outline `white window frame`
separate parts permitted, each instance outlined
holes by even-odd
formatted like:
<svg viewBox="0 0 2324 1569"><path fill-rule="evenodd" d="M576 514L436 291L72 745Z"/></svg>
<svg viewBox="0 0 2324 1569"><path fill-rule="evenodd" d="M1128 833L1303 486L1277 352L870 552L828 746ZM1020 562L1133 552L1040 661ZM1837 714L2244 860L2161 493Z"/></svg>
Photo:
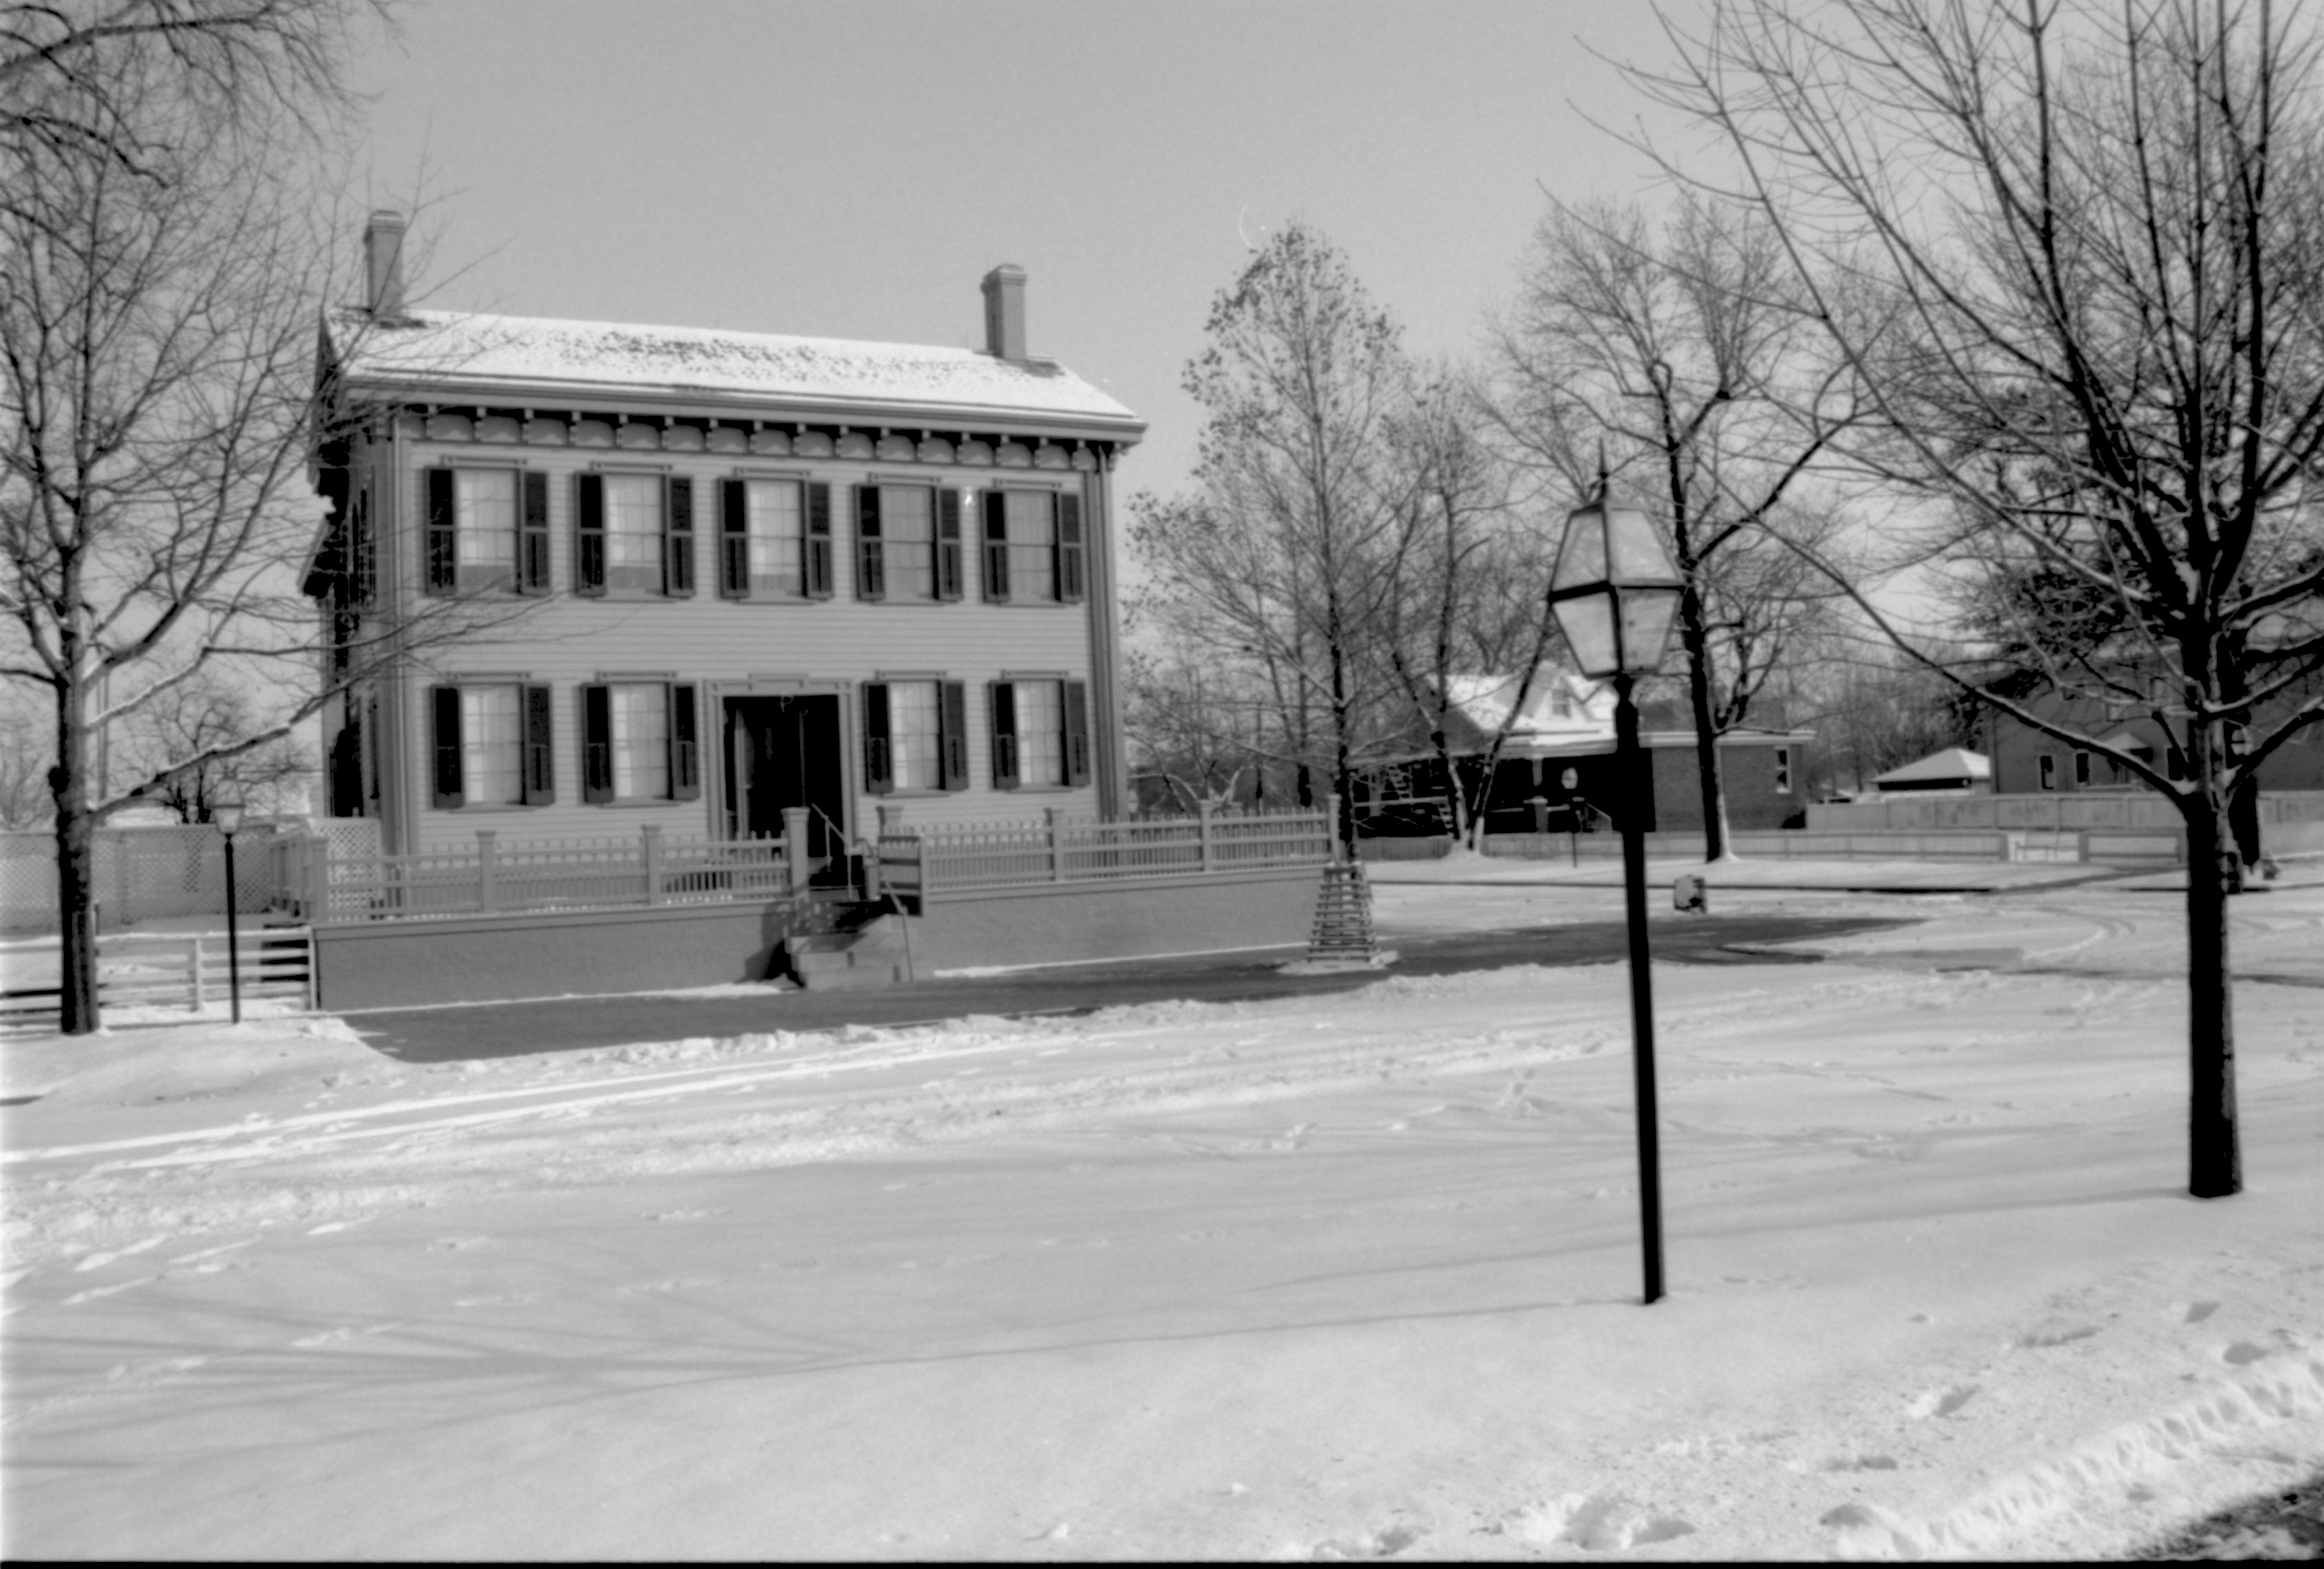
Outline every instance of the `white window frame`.
<svg viewBox="0 0 2324 1569"><path fill-rule="evenodd" d="M659 681L605 682L614 802L671 799L669 685Z"/></svg>
<svg viewBox="0 0 2324 1569"><path fill-rule="evenodd" d="M668 518L666 507L667 478L659 473L608 471L601 475L605 591L610 594L660 595L665 586ZM650 518L650 526L638 526L642 518Z"/></svg>
<svg viewBox="0 0 2324 1569"><path fill-rule="evenodd" d="M944 784L942 708L942 683L935 679L886 680L888 710L889 778L892 791L940 791Z"/></svg>

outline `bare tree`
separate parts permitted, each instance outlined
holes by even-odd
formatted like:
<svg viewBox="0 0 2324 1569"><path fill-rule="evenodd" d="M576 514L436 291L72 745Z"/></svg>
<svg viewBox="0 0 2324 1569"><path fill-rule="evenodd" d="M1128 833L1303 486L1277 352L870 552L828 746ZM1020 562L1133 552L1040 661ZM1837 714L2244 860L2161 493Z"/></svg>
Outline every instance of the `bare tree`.
<svg viewBox="0 0 2324 1569"><path fill-rule="evenodd" d="M232 799L255 805L275 802L283 791L317 775L317 762L311 748L287 735L247 749L242 744L262 726L249 689L231 684L222 669L207 669L186 681L162 688L131 716L112 745L112 766L140 781L145 798L159 802L187 824L210 822L219 801Z"/></svg>
<svg viewBox="0 0 2324 1569"><path fill-rule="evenodd" d="M1419 384L1408 408L1390 422L1390 472L1397 485L1391 582L1379 638L1403 706L1425 734L1443 786L1452 842L1474 849L1498 767L1556 637L1546 595L1554 534L1517 524L1506 466L1483 438L1486 402L1472 379L1452 367L1440 367ZM1455 730L1456 676L1502 675L1514 683L1514 697L1484 730L1482 753L1464 771L1461 757L1479 738Z"/></svg>
<svg viewBox="0 0 2324 1569"><path fill-rule="evenodd" d="M1499 423L1517 449L1562 479L1565 494L1587 494L1602 459L1667 526L1685 586L1677 617L1696 752L1708 860L1729 853L1716 738L1742 721L1796 608L1797 577L1767 563L1782 551L1768 531L1787 518L1780 504L1853 410L1835 406L1832 357L1812 363L1812 342L1776 235L1748 213L1683 197L1658 232L1636 205L1553 203L1536 235L1513 309L1492 331L1505 389Z"/></svg>
<svg viewBox="0 0 2324 1569"><path fill-rule="evenodd" d="M1194 496L1162 501L1147 494L1132 499L1131 540L1154 573L1144 612L1184 646L1245 664L1273 706L1301 772L1303 805L1311 764L1326 761L1341 803L1340 836L1352 844L1351 775L1368 719L1378 707L1364 652L1385 593L1394 513L1382 476L1389 421L1405 400L1409 375L1392 322L1370 300L1341 255L1321 235L1295 223L1274 234L1213 305L1206 327L1210 346L1186 368L1185 387L1206 411Z"/></svg>
<svg viewBox="0 0 2324 1569"><path fill-rule="evenodd" d="M329 300L331 239L306 193L337 101L337 47L348 9L334 0L124 4L12 12L0 70L9 108L0 118L0 677L43 697L52 717L47 776L59 871L62 1030L74 1035L97 1028L89 881L91 831L108 810L263 752L388 651L474 627L475 607L458 601L401 626L380 623L326 660L331 632L300 591L299 569L312 552L318 524L306 466L328 415L312 389L318 313ZM136 777L97 778L91 742L228 669L255 675L247 725L146 756Z"/></svg>
<svg viewBox="0 0 2324 1569"><path fill-rule="evenodd" d="M1141 649L1128 657L1126 724L1139 773L1165 780L1173 801L1190 809L1204 804L1222 807L1237 800L1245 780L1258 766L1263 740L1255 723L1259 706L1240 691L1237 669L1195 659L1182 648L1163 655Z"/></svg>
<svg viewBox="0 0 2324 1569"><path fill-rule="evenodd" d="M2108 757L2178 808L2189 851L2190 1191L2206 1198L2240 1191L2226 899L2242 877L2229 809L2264 761L2324 715L2324 558L2318 518L2324 468L2324 161L2312 23L2266 0L2024 0L1992 7L1922 0L1860 0L1847 7L1718 0L1699 36L1671 28L1679 62L1633 81L1720 133L1736 166L1721 178L1779 235L1811 314L1878 417L1847 455L1868 477L1944 516L1959 571L2024 584L2045 573L2105 614L2089 660L2051 660L2061 693L2120 682L2170 734L2182 770L2111 743L2066 706L1987 692L1987 700L2035 729ZM1867 603L1867 615L1931 668L1966 683L1944 655ZM1841 306L1842 286L1877 293L1886 306L1871 332ZM2057 622L2024 646L2057 649Z"/></svg>

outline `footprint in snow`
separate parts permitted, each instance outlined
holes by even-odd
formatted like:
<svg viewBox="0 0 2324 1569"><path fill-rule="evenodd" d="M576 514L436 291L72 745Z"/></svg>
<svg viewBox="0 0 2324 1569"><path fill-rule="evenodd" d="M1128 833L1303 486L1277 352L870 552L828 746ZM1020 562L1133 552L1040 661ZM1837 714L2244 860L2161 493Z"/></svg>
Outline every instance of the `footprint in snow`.
<svg viewBox="0 0 2324 1569"><path fill-rule="evenodd" d="M2048 1320L2034 1327L2013 1343L2015 1349L2025 1350L2049 1349L2096 1336L2101 1332L2098 1326L2060 1320Z"/></svg>
<svg viewBox="0 0 2324 1569"><path fill-rule="evenodd" d="M1914 1397L1907 1405L1907 1415L1915 1419L1923 1419L1949 1417L1958 1413L1979 1392L1979 1385L1963 1384L1949 1388L1928 1389Z"/></svg>

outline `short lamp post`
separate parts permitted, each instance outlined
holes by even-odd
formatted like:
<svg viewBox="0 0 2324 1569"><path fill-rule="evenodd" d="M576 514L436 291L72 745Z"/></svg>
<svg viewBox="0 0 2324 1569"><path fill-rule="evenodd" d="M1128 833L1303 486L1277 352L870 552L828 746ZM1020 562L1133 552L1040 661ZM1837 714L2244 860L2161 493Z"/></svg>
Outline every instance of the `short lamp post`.
<svg viewBox="0 0 2324 1569"><path fill-rule="evenodd" d="M1684 585L1657 529L1644 509L1614 503L1601 474L1597 495L1568 517L1552 578L1549 603L1580 672L1591 679L1611 680L1616 693L1616 758L1628 932L1646 1304L1664 1296L1658 1144L1643 817L1652 786L1645 772L1633 684L1660 668Z"/></svg>
<svg viewBox="0 0 2324 1569"><path fill-rule="evenodd" d="M237 916L238 910L235 849L235 836L243 823L244 808L240 801L224 801L214 806L212 817L224 837L229 970L230 1015L233 1023L241 1022L240 1010Z"/></svg>

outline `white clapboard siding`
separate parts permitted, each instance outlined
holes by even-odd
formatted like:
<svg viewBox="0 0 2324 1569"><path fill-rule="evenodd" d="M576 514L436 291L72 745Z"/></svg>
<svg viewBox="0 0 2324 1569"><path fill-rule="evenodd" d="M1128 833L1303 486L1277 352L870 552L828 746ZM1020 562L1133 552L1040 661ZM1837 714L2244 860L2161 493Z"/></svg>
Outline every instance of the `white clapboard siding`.
<svg viewBox="0 0 2324 1569"><path fill-rule="evenodd" d="M441 651L435 670L410 676L405 696L409 746L395 764L413 814L410 849L472 847L477 829L492 828L503 842L632 832L656 822L675 836L724 833L717 778L724 765L718 687L775 675L841 687L853 835L871 835L881 803L902 808L908 821L938 816L1040 819L1046 808L1085 817L1100 809L1094 783L1075 789L993 789L988 683L1014 675L1092 680L1093 603L990 604L983 601L976 505L963 503L963 597L955 602L861 602L855 596L853 486L868 479L968 489L1019 481L1084 495L1084 534L1094 555L1097 512L1083 474L1067 471L869 465L832 459L742 459L729 454L633 453L615 449L406 441L395 484L394 576L402 593L417 594L424 557L425 472L431 467L520 461L548 475L551 596L488 641ZM433 808L427 688L464 675L551 687L556 803L543 807ZM696 593L690 597L584 597L574 595L576 475L625 459L694 480ZM583 802L579 686L622 674L695 685L704 789L696 800L599 805ZM740 471L816 480L832 485L834 596L814 601L726 600L718 594L718 481ZM875 796L862 789L860 685L868 680L918 675L964 683L967 706L969 789ZM1092 712L1093 746L1103 744Z"/></svg>

